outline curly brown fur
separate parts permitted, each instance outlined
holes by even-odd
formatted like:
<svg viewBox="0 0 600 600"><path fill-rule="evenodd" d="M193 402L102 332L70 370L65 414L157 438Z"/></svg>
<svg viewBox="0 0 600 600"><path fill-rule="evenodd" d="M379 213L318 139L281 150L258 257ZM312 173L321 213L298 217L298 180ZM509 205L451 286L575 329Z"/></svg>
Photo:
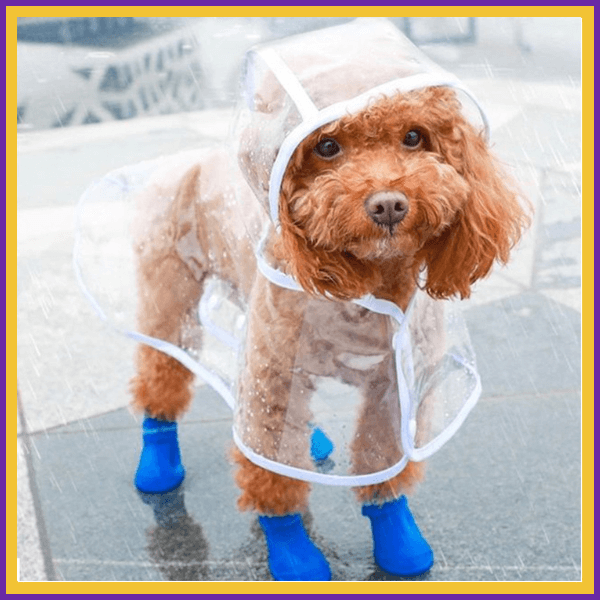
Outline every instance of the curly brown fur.
<svg viewBox="0 0 600 600"><path fill-rule="evenodd" d="M418 284L433 298L469 297L473 283L487 275L495 261L505 263L528 220L502 168L490 153L482 136L465 120L454 92L445 88L431 88L374 100L367 109L322 127L300 144L287 167L280 195L281 232L270 241L269 252L281 268L291 273L309 293L346 301L370 293L393 302L404 310ZM174 198L139 249L140 321L143 332L179 343L207 276L215 274L229 281L250 302L246 370L241 375L240 410L256 443L267 456L280 458L278 442L293 385L287 374L302 350L298 343L306 295L281 289L254 275L256 267L249 242L240 235L240 214L229 214L224 194L209 194L199 184L200 170L191 169L179 185L162 188L161 198ZM368 373L346 373L342 376L361 388L364 402L352 451L355 472L360 473L402 457L397 435L378 414L390 394L377 381L392 380L389 354L386 363ZM134 388L135 404L153 416L175 420L189 403L191 375L173 361L148 350L140 351ZM239 507L268 514L284 514L305 509L310 485L260 469L236 451L236 481L242 490ZM381 484L356 489L357 497L363 502L383 502L410 491L422 477L423 465L410 462L401 474ZM379 193L400 195L406 202L406 212L398 222L381 224L366 209L368 200ZM297 443L290 464L308 456L308 401L295 417ZM310 366L322 375L337 376L334 360L315 355ZM182 242L192 231L198 242L198 256L181 258ZM325 139L334 139L342 151L327 159L314 150ZM216 159L207 159L208 171L223 172ZM312 393L309 381L298 381L307 397ZM417 131L417 145L406 142ZM363 328L379 331L363 319ZM377 343L389 344L385 334ZM236 227L235 234L228 233L227 227Z"/></svg>
<svg viewBox="0 0 600 600"><path fill-rule="evenodd" d="M186 411L192 399L192 392L193 374L176 360L150 347L139 346L136 357L137 374L131 381L131 391L133 395L133 407L138 410L143 411L155 418L170 421L174 421Z"/></svg>
<svg viewBox="0 0 600 600"><path fill-rule="evenodd" d="M307 510L310 485L306 482L282 476L257 466L248 460L236 447L232 452L233 459L237 463L238 468L235 474L235 481L243 492L238 499L238 506L240 510L252 510L266 515L281 516Z"/></svg>
<svg viewBox="0 0 600 600"><path fill-rule="evenodd" d="M421 462L408 462L403 471L394 477L382 483L354 488L355 495L358 501L363 504L383 504L398 498L404 494L411 494L419 483L423 481L425 474L425 463Z"/></svg>

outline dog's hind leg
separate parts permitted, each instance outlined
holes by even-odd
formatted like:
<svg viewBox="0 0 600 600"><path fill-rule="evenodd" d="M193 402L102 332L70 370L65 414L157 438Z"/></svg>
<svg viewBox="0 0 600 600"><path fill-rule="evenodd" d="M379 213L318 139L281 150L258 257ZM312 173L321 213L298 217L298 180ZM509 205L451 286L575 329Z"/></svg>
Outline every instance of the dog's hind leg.
<svg viewBox="0 0 600 600"><path fill-rule="evenodd" d="M185 220L186 209L193 201L196 191L198 173L192 171L183 181L175 198L162 220L158 221L145 239L137 240L138 266L138 325L141 333L182 346L195 320L192 313L196 310L202 291L202 285L206 274L199 262L191 269L176 250L181 236L190 232L192 225ZM184 470L181 464L177 435L177 419L187 410L192 398L193 374L175 359L151 347L142 344L138 348L136 358L136 373L131 383L134 407L145 413L143 428L143 449L135 480L136 487L142 492L165 492L178 486L184 478Z"/></svg>
<svg viewBox="0 0 600 600"><path fill-rule="evenodd" d="M177 256L165 256L151 268L140 274L140 296L139 315L141 333L179 345L183 342L187 327L194 327L194 317L192 313L196 310L202 291L202 284L196 280ZM151 347L142 344L138 348L136 358L136 375L132 381L133 405L154 418L172 421L181 416L188 407L192 396L191 387L193 380L193 374L177 360Z"/></svg>
<svg viewBox="0 0 600 600"><path fill-rule="evenodd" d="M185 473L181 461L177 432L177 420L188 407L192 399L193 374L175 359L151 347L139 345L136 356L137 372L131 383L134 407L143 410L145 414L143 425L143 447L135 479L136 486L140 491L150 493L165 492L175 488L182 482Z"/></svg>

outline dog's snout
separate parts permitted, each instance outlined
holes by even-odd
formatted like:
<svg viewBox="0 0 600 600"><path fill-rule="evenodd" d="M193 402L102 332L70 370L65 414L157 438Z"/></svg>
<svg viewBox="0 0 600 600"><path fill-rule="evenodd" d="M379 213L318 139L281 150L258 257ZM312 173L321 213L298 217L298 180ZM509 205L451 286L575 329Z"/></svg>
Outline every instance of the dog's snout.
<svg viewBox="0 0 600 600"><path fill-rule="evenodd" d="M394 191L380 191L369 196L365 202L365 209L369 217L377 224L389 228L391 233L395 226L403 220L408 212L409 204L407 197L403 193Z"/></svg>

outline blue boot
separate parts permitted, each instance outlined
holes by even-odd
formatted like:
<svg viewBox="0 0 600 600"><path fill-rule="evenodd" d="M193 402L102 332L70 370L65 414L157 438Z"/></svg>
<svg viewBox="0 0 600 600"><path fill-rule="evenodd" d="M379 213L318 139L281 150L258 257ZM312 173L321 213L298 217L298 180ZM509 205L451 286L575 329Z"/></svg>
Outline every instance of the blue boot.
<svg viewBox="0 0 600 600"><path fill-rule="evenodd" d="M375 561L382 569L390 573L407 577L419 575L429 570L433 564L433 552L428 544L421 534L408 507L406 498L403 496L396 500L382 505L363 505L362 514L370 518L373 537Z"/></svg>
<svg viewBox="0 0 600 600"><path fill-rule="evenodd" d="M333 451L334 447L333 443L319 427L313 427L311 437L311 458L317 463L325 461Z"/></svg>
<svg viewBox="0 0 600 600"><path fill-rule="evenodd" d="M185 471L182 465L177 434L177 423L146 417L143 422L143 447L134 482L137 489L145 493L163 493L177 488L184 479Z"/></svg>
<svg viewBox="0 0 600 600"><path fill-rule="evenodd" d="M308 537L300 514L293 514L280 517L260 516L258 520L264 532L268 548L270 572L277 581L330 581L331 573L328 563L323 555Z"/></svg>

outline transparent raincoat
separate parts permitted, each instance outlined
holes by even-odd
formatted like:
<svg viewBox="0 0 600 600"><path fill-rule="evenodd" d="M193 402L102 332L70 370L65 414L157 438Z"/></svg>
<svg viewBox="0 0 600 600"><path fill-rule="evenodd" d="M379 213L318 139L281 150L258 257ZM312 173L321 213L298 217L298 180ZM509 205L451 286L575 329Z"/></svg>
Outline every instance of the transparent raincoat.
<svg viewBox="0 0 600 600"><path fill-rule="evenodd" d="M387 20L368 18L258 46L248 53L243 81L243 99L236 116L233 139L234 148L195 151L120 169L90 187L81 200L74 262L80 284L100 316L126 335L175 357L219 393L234 411L233 437L237 446L252 462L283 475L333 485L368 485L384 481L401 472L409 460L420 461L439 449L456 432L479 397L481 387L468 334L456 302L434 300L418 290L404 312L391 302L370 296L346 302L307 294L292 277L273 264L266 249L278 230L279 189L289 159L300 142L320 126L362 109L379 96L431 86L451 86L462 96L465 113L487 129L485 118L474 98L455 77L433 64ZM196 316L177 337L161 337L136 326L136 265L146 244L168 243L203 289ZM182 176L198 165L198 196L193 204L172 208ZM332 451L318 461L310 447L316 427L332 442Z"/></svg>

